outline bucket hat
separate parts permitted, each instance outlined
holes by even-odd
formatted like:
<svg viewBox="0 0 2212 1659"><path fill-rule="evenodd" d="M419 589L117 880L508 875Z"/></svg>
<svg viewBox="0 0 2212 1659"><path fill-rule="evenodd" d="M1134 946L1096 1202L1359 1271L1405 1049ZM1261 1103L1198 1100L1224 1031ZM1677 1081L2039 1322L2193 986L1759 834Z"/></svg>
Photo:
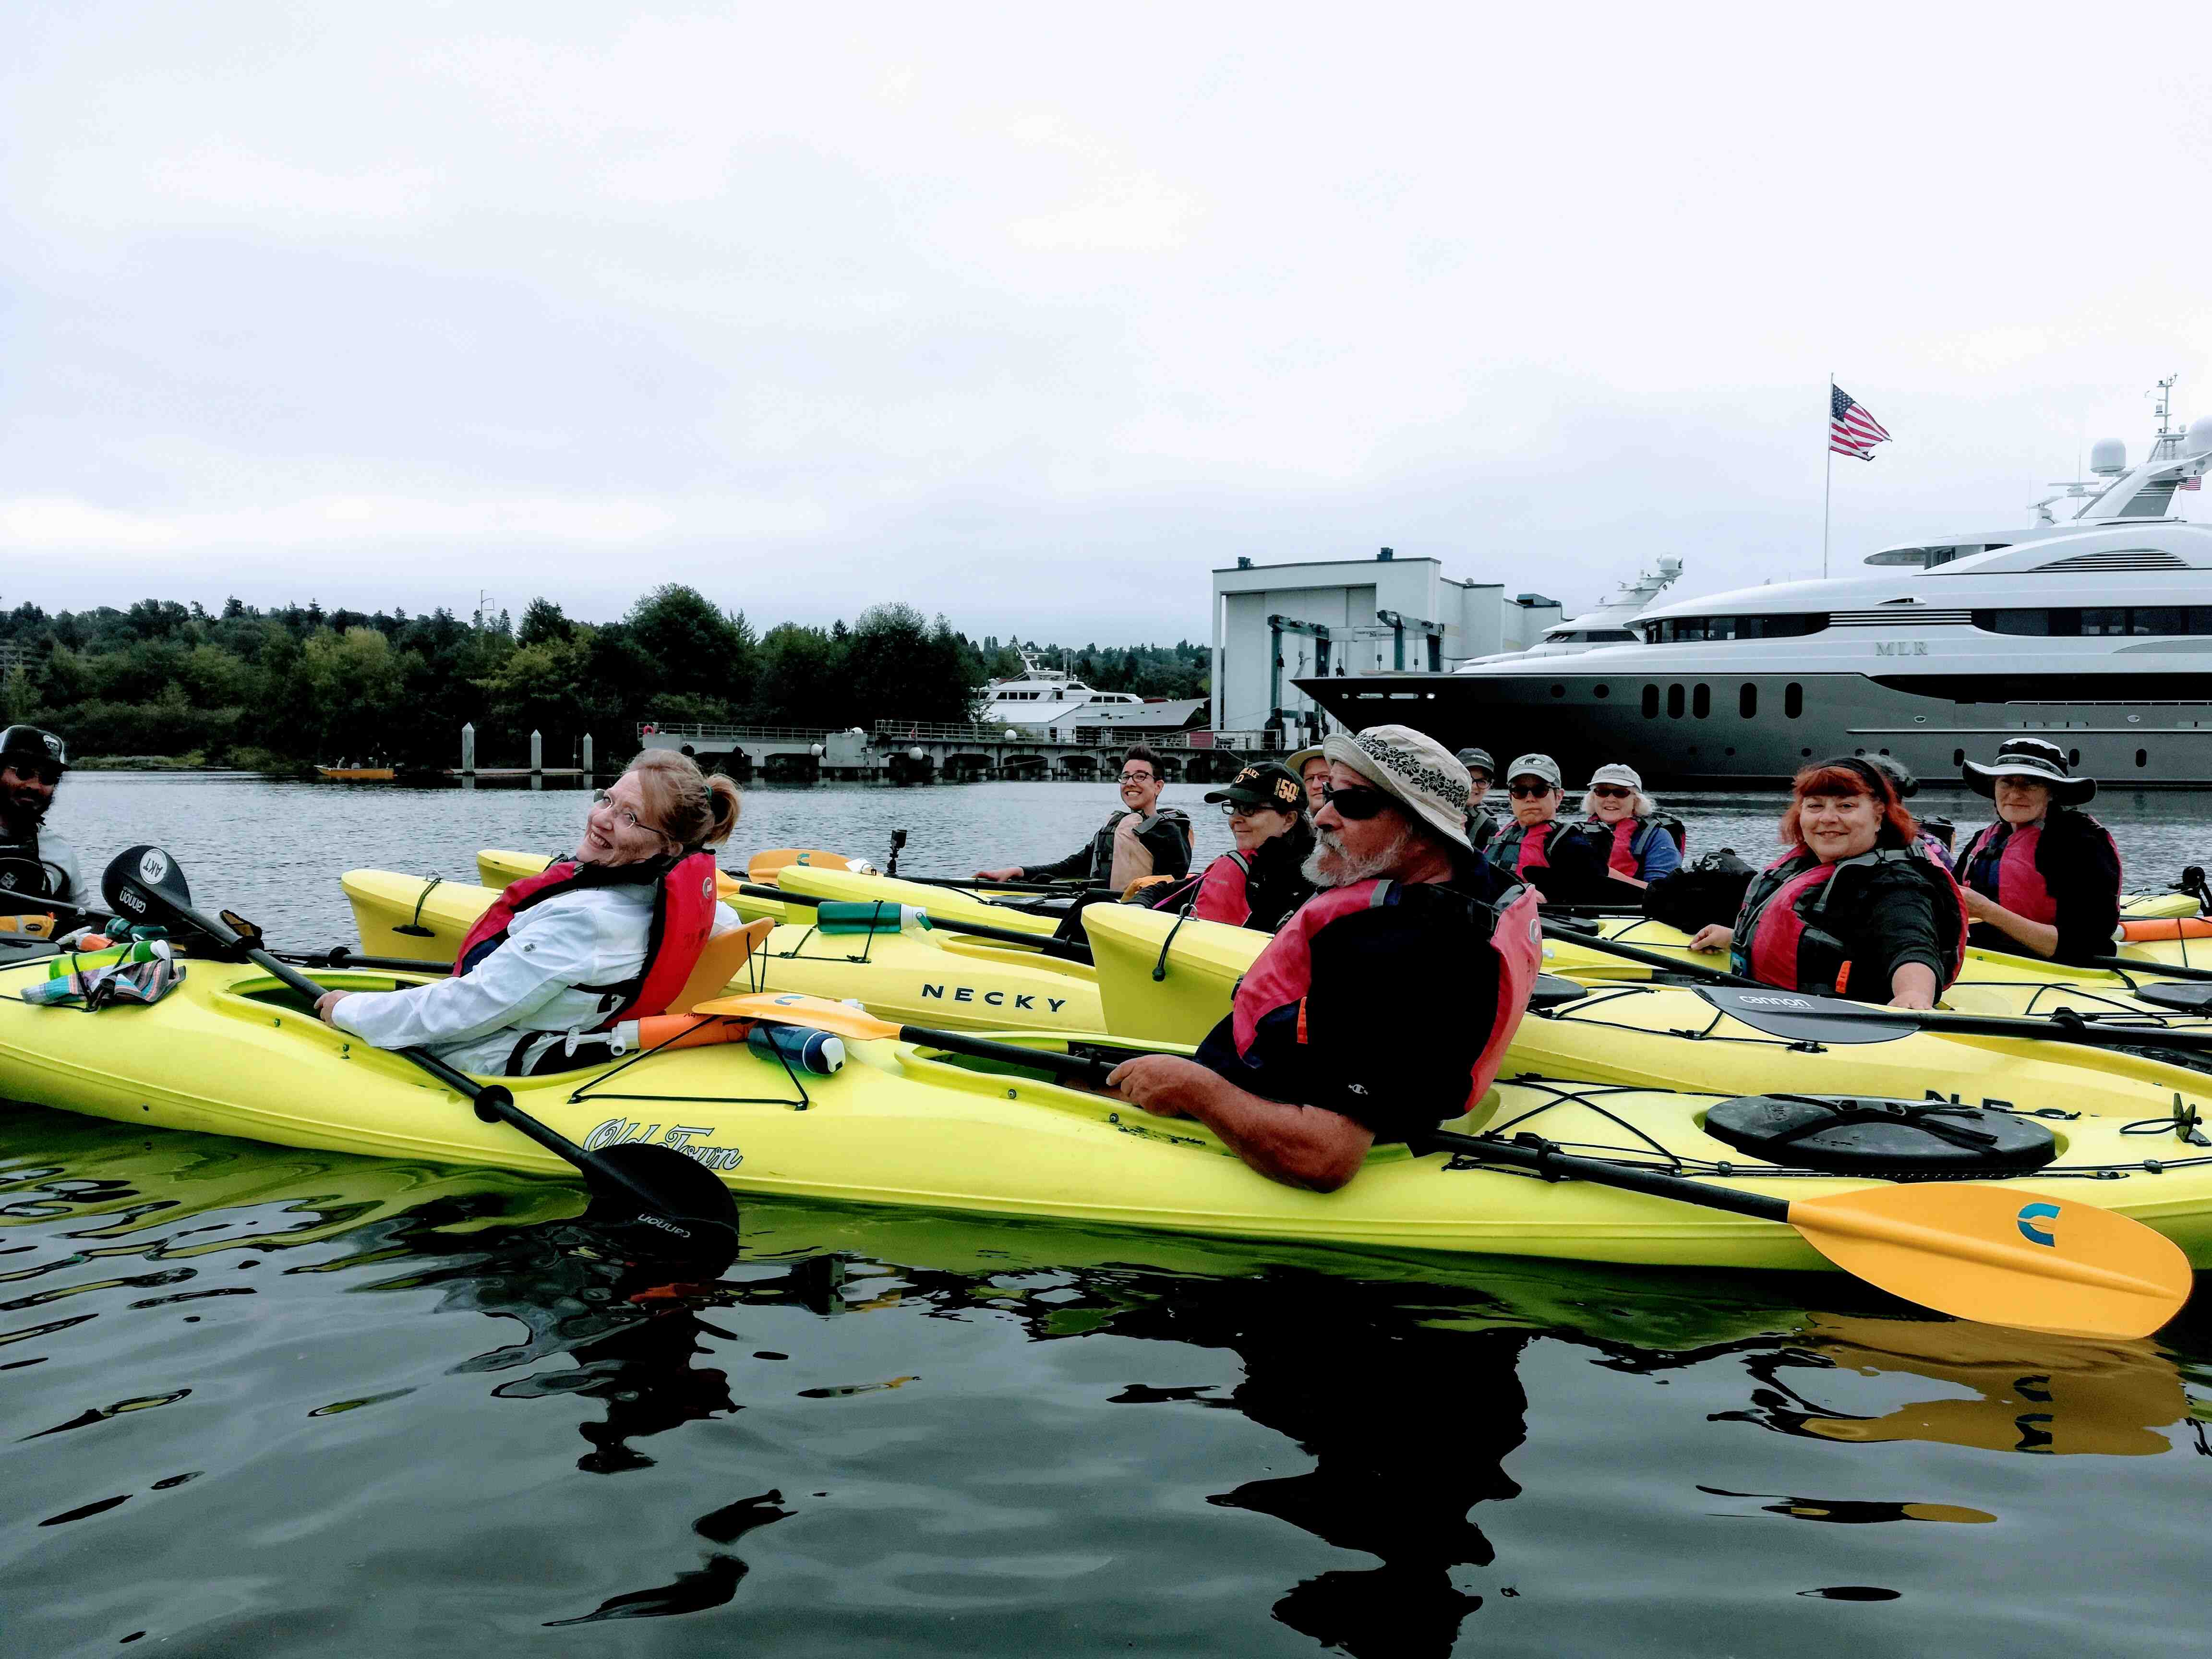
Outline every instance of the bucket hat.
<svg viewBox="0 0 2212 1659"><path fill-rule="evenodd" d="M1434 740L1401 724L1370 727L1352 735L1332 734L1322 746L1328 761L1348 767L1394 799L1431 831L1462 849L1473 853L1466 823L1472 787L1466 768Z"/></svg>
<svg viewBox="0 0 2212 1659"><path fill-rule="evenodd" d="M2010 738L2000 745L1996 759L1986 766L1968 761L1961 770L1967 785L1984 796L1993 796L1996 779L2008 776L2044 784L2050 787L2054 804L2076 806L2094 798L2097 787L2095 780L2070 775L2065 752L2047 740L2032 738Z"/></svg>

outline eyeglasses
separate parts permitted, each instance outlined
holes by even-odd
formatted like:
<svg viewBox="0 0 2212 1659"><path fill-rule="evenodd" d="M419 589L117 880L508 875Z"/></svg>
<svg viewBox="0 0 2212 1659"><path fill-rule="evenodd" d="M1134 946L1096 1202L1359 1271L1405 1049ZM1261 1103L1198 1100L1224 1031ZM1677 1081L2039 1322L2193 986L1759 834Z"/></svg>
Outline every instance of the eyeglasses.
<svg viewBox="0 0 2212 1659"><path fill-rule="evenodd" d="M1596 798L1610 799L1627 799L1635 793L1627 787L1615 785L1600 785L1593 787L1591 792Z"/></svg>
<svg viewBox="0 0 2212 1659"><path fill-rule="evenodd" d="M1509 795L1517 799L1540 799L1556 792L1556 787L1545 783L1528 784L1515 782L1509 786Z"/></svg>
<svg viewBox="0 0 2212 1659"><path fill-rule="evenodd" d="M617 822L634 830L642 829L657 835L664 833L653 826L645 823L634 811L622 805L607 791L599 791L594 795L593 809L605 809L611 811Z"/></svg>
<svg viewBox="0 0 2212 1659"><path fill-rule="evenodd" d="M1153 775L1148 772L1144 773L1125 772L1119 775L1118 781L1123 784L1147 782L1155 781Z"/></svg>
<svg viewBox="0 0 2212 1659"><path fill-rule="evenodd" d="M1348 821L1362 821L1374 817L1390 804L1390 797L1384 792L1376 788L1355 787L1340 789L1333 784L1324 784L1321 791L1323 803L1335 809L1340 817Z"/></svg>

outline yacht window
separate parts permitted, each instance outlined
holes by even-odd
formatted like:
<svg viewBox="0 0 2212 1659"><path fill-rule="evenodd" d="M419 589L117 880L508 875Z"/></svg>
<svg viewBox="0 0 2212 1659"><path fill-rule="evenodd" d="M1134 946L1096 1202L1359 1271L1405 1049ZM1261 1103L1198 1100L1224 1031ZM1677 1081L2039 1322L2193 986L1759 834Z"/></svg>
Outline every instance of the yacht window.
<svg viewBox="0 0 2212 1659"><path fill-rule="evenodd" d="M1740 718L1747 720L1755 718L1758 701L1757 686L1752 683L1744 683L1740 690L1739 704Z"/></svg>
<svg viewBox="0 0 2212 1659"><path fill-rule="evenodd" d="M1609 628L1589 629L1583 637L1593 642L1633 641L1637 637L1633 631L1626 628Z"/></svg>
<svg viewBox="0 0 2212 1659"><path fill-rule="evenodd" d="M1670 719L1680 719L1684 710L1684 689L1679 683L1668 687L1668 714Z"/></svg>
<svg viewBox="0 0 2212 1659"><path fill-rule="evenodd" d="M1790 683L1785 686L1784 702L1785 718L1794 720L1802 716L1803 703L1803 695L1802 684L1798 683Z"/></svg>
<svg viewBox="0 0 2212 1659"><path fill-rule="evenodd" d="M1692 704L1693 717L1702 720L1710 716L1711 702L1710 685L1701 683L1694 686Z"/></svg>
<svg viewBox="0 0 2212 1659"><path fill-rule="evenodd" d="M2189 635L2212 635L2212 606L2154 606L2081 608L2055 607L1977 611L1971 613L1973 625L1981 630L2002 635L2043 637Z"/></svg>
<svg viewBox="0 0 2212 1659"><path fill-rule="evenodd" d="M1647 719L1653 719L1657 716L1659 709L1659 696L1658 687L1655 684L1646 684L1643 689L1641 703L1643 716Z"/></svg>
<svg viewBox="0 0 2212 1659"><path fill-rule="evenodd" d="M1826 612L1799 615L1762 615L1664 618L1645 624L1644 638L1647 643L1674 643L1797 637L1826 629L1829 619Z"/></svg>

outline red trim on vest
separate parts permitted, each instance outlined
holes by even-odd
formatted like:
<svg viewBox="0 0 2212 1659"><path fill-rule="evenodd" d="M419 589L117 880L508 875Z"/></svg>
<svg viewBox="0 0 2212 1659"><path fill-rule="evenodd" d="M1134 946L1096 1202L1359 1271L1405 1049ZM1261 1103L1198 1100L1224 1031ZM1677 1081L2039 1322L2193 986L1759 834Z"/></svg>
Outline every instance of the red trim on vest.
<svg viewBox="0 0 2212 1659"><path fill-rule="evenodd" d="M1552 830L1559 821L1554 818L1530 827L1516 823L1500 836L1514 847L1516 874L1523 875L1530 868L1548 867L1549 861L1545 849Z"/></svg>
<svg viewBox="0 0 2212 1659"><path fill-rule="evenodd" d="M1325 926L1345 916L1387 903L1392 882L1371 879L1317 893L1289 918L1237 985L1232 1001L1231 1030L1237 1054L1249 1057L1261 1020L1279 1008L1297 1005L1297 1042L1307 1042L1307 994L1312 980L1312 939ZM1496 920L1487 942L1499 959L1499 992L1486 1041L1471 1071L1468 1109L1472 1109L1493 1083L1525 1010L1541 960L1541 927L1536 890L1524 886L1493 910Z"/></svg>
<svg viewBox="0 0 2212 1659"><path fill-rule="evenodd" d="M687 981L713 930L716 902L716 872L713 855L702 851L684 856L661 876L656 885L644 968L639 977L608 989L623 993L625 1000L589 1030L605 1030L626 1019L661 1015ZM506 939L515 915L572 888L611 884L570 859L511 884L469 930L456 954L453 975L459 977Z"/></svg>
<svg viewBox="0 0 2212 1659"><path fill-rule="evenodd" d="M1639 821L1632 817L1605 825L1602 820L1592 819L1591 823L1609 830L1611 843L1607 854L1609 869L1632 878L1640 874L1640 849L1637 845Z"/></svg>

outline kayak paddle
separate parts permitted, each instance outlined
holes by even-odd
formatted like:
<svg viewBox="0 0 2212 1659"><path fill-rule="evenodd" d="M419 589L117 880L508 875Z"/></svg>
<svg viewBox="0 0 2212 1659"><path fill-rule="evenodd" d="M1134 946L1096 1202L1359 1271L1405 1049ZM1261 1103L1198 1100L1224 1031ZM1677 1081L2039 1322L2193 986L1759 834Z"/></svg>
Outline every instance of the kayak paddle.
<svg viewBox="0 0 2212 1659"><path fill-rule="evenodd" d="M2193 1282L2187 1256L2171 1240L2130 1218L2092 1206L2050 1200L2036 1194L1965 1182L1899 1183L1796 1200L1713 1185L1695 1178L1569 1154L1530 1134L1509 1139L1437 1130L1419 1136L1418 1145L1556 1177L1565 1176L1790 1225L1835 1265L1889 1292L1954 1316L2032 1329L2087 1335L2142 1337L2164 1325L2185 1303ZM1119 1062L893 1024L844 1004L801 994L761 993L702 1004L694 1012L811 1026L858 1039L894 1039L1053 1073L1072 1082L1097 1087Z"/></svg>
<svg viewBox="0 0 2212 1659"><path fill-rule="evenodd" d="M394 1051L470 1102L480 1120L506 1123L581 1171L601 1216L641 1223L672 1256L726 1262L737 1254L738 1208L728 1189L713 1172L671 1146L634 1144L589 1152L520 1109L504 1084L481 1082L417 1047ZM143 845L126 849L112 862L103 876L103 892L118 914L168 927L191 930L223 951L244 956L312 1002L329 990L248 940L228 922L207 917L191 908L189 890L174 860L157 848Z"/></svg>
<svg viewBox="0 0 2212 1659"><path fill-rule="evenodd" d="M1767 1035L1830 1044L1893 1041L1911 1030L2049 1041L2112 1048L2159 1047L2189 1052L2212 1052L2212 1032L2118 1023L2126 1014L2093 1022L2065 1009L2046 1017L1985 1016L1887 1007L1811 994L1786 991L1722 970L1563 927L1558 933L1570 942L1703 981L1697 993L1714 1006Z"/></svg>

